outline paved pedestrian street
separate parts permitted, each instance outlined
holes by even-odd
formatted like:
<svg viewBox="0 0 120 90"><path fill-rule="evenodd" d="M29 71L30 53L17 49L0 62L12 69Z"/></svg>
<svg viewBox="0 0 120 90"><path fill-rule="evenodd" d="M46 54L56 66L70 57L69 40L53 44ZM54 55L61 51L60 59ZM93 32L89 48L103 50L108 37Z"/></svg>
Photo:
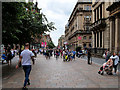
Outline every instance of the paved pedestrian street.
<svg viewBox="0 0 120 90"><path fill-rule="evenodd" d="M86 61L79 58L75 58L77 59L75 61L67 62L63 62L61 58L60 57L57 61L54 57L51 57L51 59L47 59L47 61L43 55L38 55L38 57L36 59L36 64L32 66L32 70L30 75L31 85L27 87L30 88L118 88L118 75L106 75L106 74L102 76L97 73L99 69L100 65L98 65L94 63L92 65L88 65ZM16 65L18 60L18 56L16 57L15 57L13 61L11 66L3 65L3 78L2 82L3 88L20 88L23 86L24 78L24 73L22 69L23 68L15 69L15 65ZM7 70L9 71L6 71Z"/></svg>

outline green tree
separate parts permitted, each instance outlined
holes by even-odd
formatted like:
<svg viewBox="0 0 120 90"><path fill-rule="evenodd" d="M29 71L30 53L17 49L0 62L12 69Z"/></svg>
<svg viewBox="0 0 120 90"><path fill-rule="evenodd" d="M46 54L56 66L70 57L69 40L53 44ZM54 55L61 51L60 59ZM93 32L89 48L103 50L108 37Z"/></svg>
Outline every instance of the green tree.
<svg viewBox="0 0 120 90"><path fill-rule="evenodd" d="M54 28L54 23L52 22L49 23L45 15L44 14L40 14L40 9L35 5L31 2L27 3L16 2L12 3L8 2L4 2L2 5L2 12L3 10L2 14L3 20L2 20L3 22L2 39L3 42L1 42L5 45L10 44L10 45L14 44L18 44L18 42L21 46L22 45L27 42L29 42L29 43L33 41L35 37L39 37L40 39L40 35L44 33L52 30L56 30L55 26Z"/></svg>
<svg viewBox="0 0 120 90"><path fill-rule="evenodd" d="M47 44L48 48L49 48L53 49L55 46L53 42L51 41L52 42L47 42Z"/></svg>

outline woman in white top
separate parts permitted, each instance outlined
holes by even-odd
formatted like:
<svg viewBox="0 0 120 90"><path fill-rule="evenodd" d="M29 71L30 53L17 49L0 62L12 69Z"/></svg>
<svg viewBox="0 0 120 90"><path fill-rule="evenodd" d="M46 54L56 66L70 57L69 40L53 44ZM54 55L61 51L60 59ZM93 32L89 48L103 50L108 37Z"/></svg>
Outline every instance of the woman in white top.
<svg viewBox="0 0 120 90"><path fill-rule="evenodd" d="M110 57L113 61L114 74L116 74L118 64L119 58L116 54L115 51L111 57Z"/></svg>

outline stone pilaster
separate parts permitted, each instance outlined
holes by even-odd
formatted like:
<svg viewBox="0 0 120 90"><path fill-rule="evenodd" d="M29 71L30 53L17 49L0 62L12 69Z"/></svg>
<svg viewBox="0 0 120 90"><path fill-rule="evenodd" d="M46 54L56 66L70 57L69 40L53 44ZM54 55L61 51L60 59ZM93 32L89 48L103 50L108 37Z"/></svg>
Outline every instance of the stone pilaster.
<svg viewBox="0 0 120 90"><path fill-rule="evenodd" d="M99 33L99 48L101 43L100 42L101 37L100 39L100 30Z"/></svg>
<svg viewBox="0 0 120 90"><path fill-rule="evenodd" d="M114 36L115 30L115 23L114 25L115 21L114 23L114 18L111 18L110 21L110 51L113 51L114 50L115 42L115 34Z"/></svg>
<svg viewBox="0 0 120 90"><path fill-rule="evenodd" d="M104 18L104 12L105 14L104 9L104 4L102 4L102 18Z"/></svg>
<svg viewBox="0 0 120 90"><path fill-rule="evenodd" d="M102 48L104 48L104 31L102 31Z"/></svg>
<svg viewBox="0 0 120 90"><path fill-rule="evenodd" d="M97 32L95 33L96 35L96 48L97 46Z"/></svg>
<svg viewBox="0 0 120 90"><path fill-rule="evenodd" d="M95 36L93 31L92 34L92 47L94 48L95 47L94 43L95 37L94 39Z"/></svg>
<svg viewBox="0 0 120 90"><path fill-rule="evenodd" d="M116 51L120 50L120 17L116 17L115 22L115 51Z"/></svg>

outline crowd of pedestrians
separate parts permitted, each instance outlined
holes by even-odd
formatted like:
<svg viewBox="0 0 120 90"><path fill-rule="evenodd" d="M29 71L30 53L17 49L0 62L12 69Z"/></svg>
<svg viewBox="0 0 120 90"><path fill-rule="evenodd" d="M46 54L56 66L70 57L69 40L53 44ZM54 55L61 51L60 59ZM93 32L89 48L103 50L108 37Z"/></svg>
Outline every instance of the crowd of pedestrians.
<svg viewBox="0 0 120 90"><path fill-rule="evenodd" d="M55 60L58 60L58 58L63 58L61 59L65 62L68 62L74 60L75 60L76 57L81 58L85 56L87 54L89 59L88 62L89 65L90 63L91 54L89 50L81 50L81 49L78 51L66 49L39 49L39 51L37 51L44 55L46 59L50 59L51 55L52 56L57 59Z"/></svg>
<svg viewBox="0 0 120 90"><path fill-rule="evenodd" d="M11 59L15 57L16 54L20 56L19 59L19 61L17 65L16 66L17 69L18 67L22 66L24 71L25 75L24 85L23 88L26 88L26 85L30 85L30 81L29 77L32 67L32 61L34 65L35 63L35 58L33 57L37 57L37 54L40 54L45 56L46 60L51 58L53 56L57 61L59 57L60 58L65 62L67 62L72 61L76 59L76 57L81 58L87 55L88 59L88 64L92 64L91 59L92 56L91 51L90 49L80 50L82 49L75 51L76 50L62 49L41 49L43 48L37 49L33 49L29 50L29 45L27 42L25 45L25 49L20 52L22 53L18 53L19 51L20 50L9 49L4 52L3 51L2 57L2 61L6 60L9 66L10 63L11 65ZM116 75L118 68L117 68L120 61L120 50L118 53L114 52L113 55L108 49L104 54L105 58L105 62L100 68L98 72L99 74L103 75L105 71L108 75L114 75L112 74Z"/></svg>
<svg viewBox="0 0 120 90"><path fill-rule="evenodd" d="M11 49L5 50L5 48L3 52L2 51L1 61L2 59L2 64L5 62L7 62L8 65L11 65L11 61L15 56L16 55L18 54L17 50Z"/></svg>

